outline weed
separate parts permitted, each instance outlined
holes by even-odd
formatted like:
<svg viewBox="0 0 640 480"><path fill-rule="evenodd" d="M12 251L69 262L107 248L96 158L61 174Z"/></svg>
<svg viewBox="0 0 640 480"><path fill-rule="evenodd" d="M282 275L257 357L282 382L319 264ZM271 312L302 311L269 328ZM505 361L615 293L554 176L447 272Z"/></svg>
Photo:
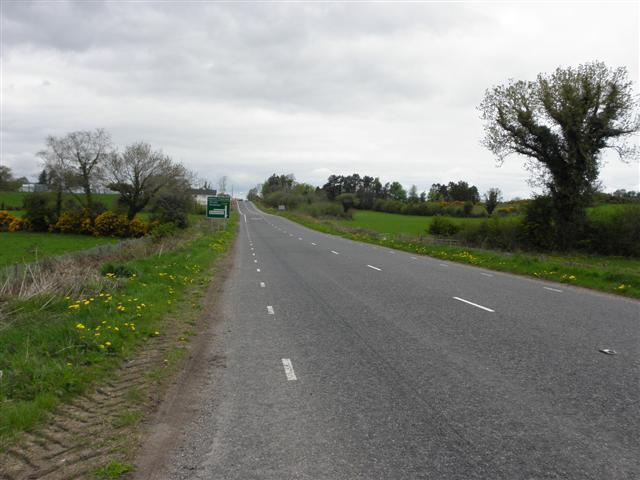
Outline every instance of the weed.
<svg viewBox="0 0 640 480"><path fill-rule="evenodd" d="M94 476L98 478L105 479L118 478L127 473L134 471L134 467L130 464L126 464L114 461L98 468L94 472Z"/></svg>

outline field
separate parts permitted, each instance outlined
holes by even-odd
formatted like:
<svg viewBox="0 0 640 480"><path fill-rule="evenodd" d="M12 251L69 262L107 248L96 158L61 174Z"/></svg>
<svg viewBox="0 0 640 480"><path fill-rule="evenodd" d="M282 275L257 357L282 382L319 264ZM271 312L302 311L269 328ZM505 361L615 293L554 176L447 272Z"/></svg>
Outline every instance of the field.
<svg viewBox="0 0 640 480"><path fill-rule="evenodd" d="M98 245L117 242L119 240L112 238L96 237L81 235L75 235L27 232L0 232L0 267L16 263L28 263L47 256L59 255L64 253L91 248Z"/></svg>
<svg viewBox="0 0 640 480"><path fill-rule="evenodd" d="M364 210L356 210L353 214L353 220L343 220L337 221L338 224L352 228L360 228L382 233L390 234L394 235L399 234L405 234L418 236L427 234L426 230L435 217L396 214ZM483 221L483 218L468 218L446 217L457 224L476 223Z"/></svg>

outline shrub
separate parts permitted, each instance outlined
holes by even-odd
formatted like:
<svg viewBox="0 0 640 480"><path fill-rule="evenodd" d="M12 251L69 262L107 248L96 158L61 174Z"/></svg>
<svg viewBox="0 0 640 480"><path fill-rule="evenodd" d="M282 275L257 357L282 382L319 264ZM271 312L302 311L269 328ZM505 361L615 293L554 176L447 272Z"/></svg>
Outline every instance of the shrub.
<svg viewBox="0 0 640 480"><path fill-rule="evenodd" d="M552 199L548 196L537 196L525 206L525 214L520 231L520 241L526 246L542 250L550 250L554 248L556 235L556 227L553 221L554 215L554 208Z"/></svg>
<svg viewBox="0 0 640 480"><path fill-rule="evenodd" d="M586 227L586 240L581 242L581 246L593 252L607 255L640 256L640 205L630 205L612 212L610 215L602 216L588 220Z"/></svg>
<svg viewBox="0 0 640 480"><path fill-rule="evenodd" d="M53 232L77 234L82 233L86 233L88 227L89 229L91 224L90 219L85 216L82 211L68 211L63 213L62 213L55 224L50 225L49 230Z"/></svg>
<svg viewBox="0 0 640 480"><path fill-rule="evenodd" d="M327 217L351 219L352 217L352 212L350 211L345 212L343 208L339 203L331 202L318 202L316 203L306 204L301 206L299 210L308 215L315 218Z"/></svg>
<svg viewBox="0 0 640 480"><path fill-rule="evenodd" d="M191 199L183 195L168 193L164 193L156 198L151 208L153 215L153 219L163 223L172 223L179 228L186 228L188 225L188 214L191 203Z"/></svg>
<svg viewBox="0 0 640 480"><path fill-rule="evenodd" d="M494 217L481 223L467 224L461 228L457 235L458 238L468 245L503 250L516 250L520 245L520 236L521 222L517 220L506 219Z"/></svg>
<svg viewBox="0 0 640 480"><path fill-rule="evenodd" d="M31 228L35 231L45 232L49 229L49 225L55 222L55 211L48 196L40 193L32 193L24 198L23 207L26 211L24 218L30 222Z"/></svg>
<svg viewBox="0 0 640 480"><path fill-rule="evenodd" d="M11 232L21 231L25 230L29 230L31 225L30 226L30 221L15 217L11 222L8 227L8 231Z"/></svg>
<svg viewBox="0 0 640 480"><path fill-rule="evenodd" d="M1 212L0 210L0 231L8 229L10 224L16 219L16 217L12 215L7 211L6 210L2 210Z"/></svg>
<svg viewBox="0 0 640 480"><path fill-rule="evenodd" d="M96 217L93 227L93 234L97 236L114 236L123 237L128 235L129 226L129 222L126 216L122 215L118 215L111 211L107 211L102 213Z"/></svg>
<svg viewBox="0 0 640 480"><path fill-rule="evenodd" d="M432 222L429 226L428 231L431 235L446 236L451 236L455 234L459 231L460 227L447 218L440 216L436 216Z"/></svg>
<svg viewBox="0 0 640 480"><path fill-rule="evenodd" d="M165 223L163 224L158 221L155 221L150 223L150 230L153 241L157 241L163 238L174 235L177 230L177 226L173 223Z"/></svg>
<svg viewBox="0 0 640 480"><path fill-rule="evenodd" d="M128 235L135 237L141 237L146 235L149 230L149 226L143 221L139 219L135 218L129 222L128 231Z"/></svg>
<svg viewBox="0 0 640 480"><path fill-rule="evenodd" d="M126 278L131 277L136 274L135 270L134 270L126 265L121 264L117 264L107 263L101 267L100 271L103 276L112 277L124 277Z"/></svg>

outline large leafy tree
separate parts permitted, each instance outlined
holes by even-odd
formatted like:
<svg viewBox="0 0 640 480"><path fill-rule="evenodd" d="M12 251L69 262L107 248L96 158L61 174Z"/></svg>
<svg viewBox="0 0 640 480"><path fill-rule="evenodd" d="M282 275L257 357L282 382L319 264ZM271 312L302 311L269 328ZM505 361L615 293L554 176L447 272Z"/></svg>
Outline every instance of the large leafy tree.
<svg viewBox="0 0 640 480"><path fill-rule="evenodd" d="M484 145L498 157L500 163L509 155L515 153L528 157L527 165L532 172L532 183L545 186L553 201L553 214L558 247L570 248L579 236L586 217L585 212L595 188L601 165L603 149L614 149L623 161L635 160L638 156L638 148L627 140L640 129L640 121L636 110L637 100L632 91L632 84L624 68L610 69L602 62L592 62L573 68L558 68L553 74L539 74L535 81L514 81L488 90L479 108L485 124Z"/></svg>

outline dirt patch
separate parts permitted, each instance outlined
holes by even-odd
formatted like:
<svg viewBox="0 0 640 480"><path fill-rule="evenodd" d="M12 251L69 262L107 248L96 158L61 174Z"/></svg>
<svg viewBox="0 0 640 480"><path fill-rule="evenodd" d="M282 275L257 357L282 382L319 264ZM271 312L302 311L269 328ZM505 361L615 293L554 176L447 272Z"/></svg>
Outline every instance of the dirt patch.
<svg viewBox="0 0 640 480"><path fill-rule="evenodd" d="M218 260L210 272L212 279L203 297L203 290L195 287L187 293L181 302L186 306L179 317L166 318L165 336L152 338L106 382L60 406L45 424L22 435L17 442L0 455L0 480L24 480L28 479L59 480L95 478L96 469L101 468L107 478L118 476L107 472L126 472L136 456L143 437L147 437L139 459L140 474L153 471L157 458L145 453L150 452L149 447L165 451L172 446L172 431L188 419L183 397L196 376L203 375L210 366L202 359L212 338L212 327L217 320L216 309L217 300L233 263L233 248L226 256ZM185 331L202 332L185 342ZM190 308L195 301L200 305L199 309Z"/></svg>

